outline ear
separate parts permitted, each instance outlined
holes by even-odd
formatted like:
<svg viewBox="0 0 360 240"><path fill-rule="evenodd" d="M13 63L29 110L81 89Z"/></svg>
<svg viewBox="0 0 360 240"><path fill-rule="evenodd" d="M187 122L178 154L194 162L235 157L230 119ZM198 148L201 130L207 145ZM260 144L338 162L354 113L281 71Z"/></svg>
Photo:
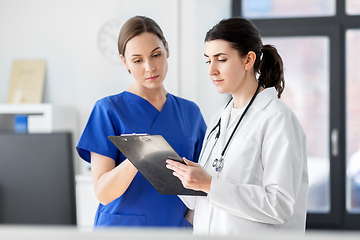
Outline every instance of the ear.
<svg viewBox="0 0 360 240"><path fill-rule="evenodd" d="M130 73L131 73L127 65L126 58L122 55L120 53L120 56L121 60L128 71Z"/></svg>
<svg viewBox="0 0 360 240"><path fill-rule="evenodd" d="M168 59L170 55L169 50L168 44L166 41L165 48L167 56Z"/></svg>
<svg viewBox="0 0 360 240"><path fill-rule="evenodd" d="M245 58L245 64L244 66L245 70L250 70L253 66L255 62L256 58L256 54L252 51L249 51L246 57Z"/></svg>

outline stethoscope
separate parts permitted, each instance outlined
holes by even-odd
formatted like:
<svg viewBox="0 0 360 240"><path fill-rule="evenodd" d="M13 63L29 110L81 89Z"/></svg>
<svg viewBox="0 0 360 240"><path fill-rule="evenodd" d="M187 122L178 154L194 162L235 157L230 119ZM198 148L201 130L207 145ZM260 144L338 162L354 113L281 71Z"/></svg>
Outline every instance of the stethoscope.
<svg viewBox="0 0 360 240"><path fill-rule="evenodd" d="M213 167L214 167L216 172L220 172L223 169L224 165L224 156L229 145L239 125L243 118L255 99L259 91L261 86L259 82L257 89L249 103L245 109L237 123L228 140L223 150L219 159L217 158L213 161L212 166ZM220 126L221 122L221 117L220 117L217 123L209 133L206 139L204 149L205 150L209 141L210 137L214 134L216 129L218 128L218 131L215 136L215 141L203 166L205 166L207 163L220 136L221 128ZM226 105L224 109L227 107L232 100L232 97ZM199 159L202 159L202 157L205 151L202 151L202 152Z"/></svg>

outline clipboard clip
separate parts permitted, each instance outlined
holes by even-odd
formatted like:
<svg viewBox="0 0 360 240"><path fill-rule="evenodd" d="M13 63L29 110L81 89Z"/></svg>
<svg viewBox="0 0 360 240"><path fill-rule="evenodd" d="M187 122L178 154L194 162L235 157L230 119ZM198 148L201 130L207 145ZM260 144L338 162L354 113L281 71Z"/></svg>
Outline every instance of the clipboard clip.
<svg viewBox="0 0 360 240"><path fill-rule="evenodd" d="M140 137L141 140L146 140L146 141L150 140L146 137L145 139L142 137L149 136L149 134L145 133L139 133L141 134L133 133L131 134L121 134L122 137L125 137L124 139L122 140L127 141L128 141L128 138L125 138L128 137L134 137L132 136Z"/></svg>
<svg viewBox="0 0 360 240"><path fill-rule="evenodd" d="M130 134L121 134L121 136L145 136L150 134L147 133L134 133Z"/></svg>

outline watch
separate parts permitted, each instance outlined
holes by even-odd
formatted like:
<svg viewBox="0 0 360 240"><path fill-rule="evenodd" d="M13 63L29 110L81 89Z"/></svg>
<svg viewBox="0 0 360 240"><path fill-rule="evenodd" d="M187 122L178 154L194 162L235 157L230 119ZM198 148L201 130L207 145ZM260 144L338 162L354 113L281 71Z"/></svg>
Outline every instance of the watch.
<svg viewBox="0 0 360 240"><path fill-rule="evenodd" d="M122 20L118 20L114 19L107 22L102 26L99 32L98 37L98 46L101 52L104 57L112 62L116 63L120 63L121 61L120 56L118 50L118 38L120 30L124 22Z"/></svg>

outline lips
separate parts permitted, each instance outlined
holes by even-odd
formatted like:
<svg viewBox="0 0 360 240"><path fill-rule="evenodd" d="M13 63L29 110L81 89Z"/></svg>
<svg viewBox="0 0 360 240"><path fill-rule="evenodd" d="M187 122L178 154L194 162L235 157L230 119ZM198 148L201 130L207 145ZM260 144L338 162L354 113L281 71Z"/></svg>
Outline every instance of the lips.
<svg viewBox="0 0 360 240"><path fill-rule="evenodd" d="M213 80L214 84L218 84L224 81L225 80Z"/></svg>
<svg viewBox="0 0 360 240"><path fill-rule="evenodd" d="M160 76L158 75L154 76L152 76L145 79L148 81L154 81L155 80Z"/></svg>

